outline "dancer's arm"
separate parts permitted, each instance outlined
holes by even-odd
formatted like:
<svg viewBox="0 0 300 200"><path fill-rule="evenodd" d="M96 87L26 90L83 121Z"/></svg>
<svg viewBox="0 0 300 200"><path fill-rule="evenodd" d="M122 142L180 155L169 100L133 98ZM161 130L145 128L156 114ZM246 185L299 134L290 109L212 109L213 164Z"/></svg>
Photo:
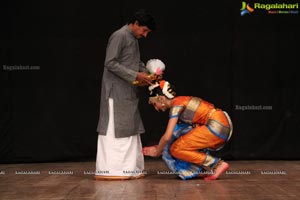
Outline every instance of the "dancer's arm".
<svg viewBox="0 0 300 200"><path fill-rule="evenodd" d="M158 145L149 147L144 147L143 150L143 154L149 156L156 157L161 155L164 148L168 143L171 140L173 132L177 123L178 119L177 117L173 118L170 118L168 122L167 128L163 136L161 137Z"/></svg>

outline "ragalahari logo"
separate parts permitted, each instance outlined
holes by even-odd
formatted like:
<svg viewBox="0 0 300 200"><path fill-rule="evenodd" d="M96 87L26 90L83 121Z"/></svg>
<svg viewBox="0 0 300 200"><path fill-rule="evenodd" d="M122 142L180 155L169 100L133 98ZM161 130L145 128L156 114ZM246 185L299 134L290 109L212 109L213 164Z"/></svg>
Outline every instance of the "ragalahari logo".
<svg viewBox="0 0 300 200"><path fill-rule="evenodd" d="M250 7L250 5L243 1L242 4L242 8L240 9L241 11L241 16L244 16L245 14L249 14L254 11L254 9Z"/></svg>

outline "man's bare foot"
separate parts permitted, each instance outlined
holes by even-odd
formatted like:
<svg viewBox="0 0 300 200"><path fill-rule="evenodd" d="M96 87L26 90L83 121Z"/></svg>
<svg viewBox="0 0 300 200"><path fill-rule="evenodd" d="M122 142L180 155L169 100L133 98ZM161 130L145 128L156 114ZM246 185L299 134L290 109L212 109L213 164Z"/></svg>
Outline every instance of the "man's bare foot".
<svg viewBox="0 0 300 200"><path fill-rule="evenodd" d="M229 164L223 161L221 161L221 164L220 162L214 171L216 172L214 174L210 176L204 177L204 180L214 180L218 179L220 175L224 173L229 167Z"/></svg>

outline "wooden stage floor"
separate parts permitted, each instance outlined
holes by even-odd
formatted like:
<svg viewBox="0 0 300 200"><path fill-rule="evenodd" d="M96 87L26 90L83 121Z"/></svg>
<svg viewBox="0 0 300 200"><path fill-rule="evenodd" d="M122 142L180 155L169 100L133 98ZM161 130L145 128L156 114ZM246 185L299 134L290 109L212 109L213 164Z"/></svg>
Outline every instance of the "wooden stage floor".
<svg viewBox="0 0 300 200"><path fill-rule="evenodd" d="M90 161L82 162L44 163L16 164L0 164L0 200L21 200L25 199L32 200L36 199L43 200L51 200L68 199L77 200L81 199L86 200L94 199L113 200L146 200L150 199L165 200L174 199L195 200L216 200L252 200L268 199L272 200L279 199L300 199L300 161L265 161L261 160L241 161L228 161L230 167L228 171L222 175L219 180L211 181L205 181L201 179L196 179L184 181L176 177L176 175L164 172L170 172L161 159L145 159L145 178L136 180L116 181L94 181L93 176L95 162Z"/></svg>

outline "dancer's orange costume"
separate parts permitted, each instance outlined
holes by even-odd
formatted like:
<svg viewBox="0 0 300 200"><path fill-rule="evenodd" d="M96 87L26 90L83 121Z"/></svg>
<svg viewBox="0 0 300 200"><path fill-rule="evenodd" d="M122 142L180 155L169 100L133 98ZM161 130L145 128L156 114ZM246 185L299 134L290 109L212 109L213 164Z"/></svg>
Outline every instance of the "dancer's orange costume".
<svg viewBox="0 0 300 200"><path fill-rule="evenodd" d="M194 128L184 135L180 137L171 145L170 152L176 158L205 167L209 169L215 167L220 160L221 159L209 155L206 150L217 150L223 147L230 137L232 132L232 128L231 121L227 113L215 108L214 105L200 98L188 96L177 96L172 101L172 105L169 116L170 118L177 117L182 123L192 124Z"/></svg>

